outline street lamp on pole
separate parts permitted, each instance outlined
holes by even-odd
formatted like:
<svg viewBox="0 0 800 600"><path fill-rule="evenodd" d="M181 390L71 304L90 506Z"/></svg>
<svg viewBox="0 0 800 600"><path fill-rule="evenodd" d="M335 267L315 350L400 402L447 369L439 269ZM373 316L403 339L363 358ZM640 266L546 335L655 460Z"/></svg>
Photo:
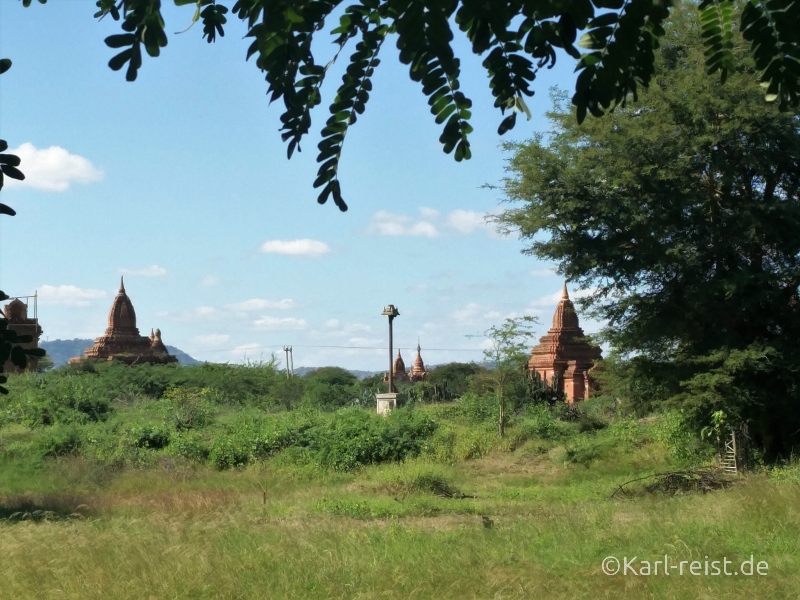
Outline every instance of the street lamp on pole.
<svg viewBox="0 0 800 600"><path fill-rule="evenodd" d="M386 306L381 314L388 317L389 323L389 393L395 393L396 391L393 380L393 329L392 324L395 317L399 316L400 313L394 305L391 304Z"/></svg>

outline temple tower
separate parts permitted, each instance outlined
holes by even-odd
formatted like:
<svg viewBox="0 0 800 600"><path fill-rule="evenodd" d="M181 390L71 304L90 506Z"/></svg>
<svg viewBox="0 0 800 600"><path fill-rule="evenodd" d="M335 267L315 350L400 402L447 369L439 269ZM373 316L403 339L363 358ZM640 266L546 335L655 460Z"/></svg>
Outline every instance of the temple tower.
<svg viewBox="0 0 800 600"><path fill-rule="evenodd" d="M554 314L552 327L545 336L541 337L539 345L533 348L528 365L529 372L536 372L547 382L552 381L553 376L557 376L559 390L564 392L568 403L589 398L594 382L589 375L589 371L597 360L601 359L601 349L588 343L582 330L573 304L569 297L565 281L560 300Z"/></svg>
<svg viewBox="0 0 800 600"><path fill-rule="evenodd" d="M177 358L169 354L161 339L161 333L158 329L151 333L150 337L140 335L136 322L136 313L131 301L126 292L123 278L121 278L119 290L112 304L108 319L108 326L103 336L96 338L94 345L84 351L84 356L71 358L68 362L74 363L86 360L99 361L103 360L124 362L128 364L135 364L148 363L159 364L177 362Z"/></svg>
<svg viewBox="0 0 800 600"><path fill-rule="evenodd" d="M425 366L421 356L421 348L418 341L417 354L412 369L408 372L409 380L413 382L424 380L428 373L428 370Z"/></svg>
<svg viewBox="0 0 800 600"><path fill-rule="evenodd" d="M8 328L19 335L31 335L32 341L19 344L23 349L31 349L38 348L39 339L43 331L38 322L38 318L29 318L28 313L28 306L17 297L4 306L3 313L8 321ZM9 373L19 373L23 371L9 360L4 363L4 372ZM38 363L38 358L28 357L27 370L36 370Z"/></svg>

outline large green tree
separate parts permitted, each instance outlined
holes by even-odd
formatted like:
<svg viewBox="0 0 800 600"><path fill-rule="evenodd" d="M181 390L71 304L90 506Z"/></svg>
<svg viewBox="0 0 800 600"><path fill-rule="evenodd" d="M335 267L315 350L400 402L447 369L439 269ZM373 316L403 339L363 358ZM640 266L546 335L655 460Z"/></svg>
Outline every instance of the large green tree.
<svg viewBox="0 0 800 600"><path fill-rule="evenodd" d="M311 111L322 102L321 89L330 67L350 43L356 44L345 73L333 99L318 148L319 171L314 186L322 189L317 201L324 204L330 196L341 210L346 209L338 177L339 162L348 129L364 111L372 89L372 76L385 42L392 37L411 79L420 83L437 124L444 126L440 139L444 150L459 161L470 157L471 102L460 90L460 62L452 47L454 25L468 38L473 53L482 57L497 108L508 113L498 127L501 134L514 127L518 112L529 113L523 98L533 95L532 85L540 69L554 66L559 50L579 60L574 99L579 122L588 112L598 116L636 94L652 80L654 53L675 0L356 0L348 6L337 0L174 0L174 4L194 6L193 22L201 20L203 36L210 43L223 36L229 12L247 24L251 46L246 54L266 76L270 101L282 100L284 108L281 131L290 158L311 126ZM766 97L785 109L800 104L800 3L796 0L751 0L742 13L740 24L755 61L754 79L764 82ZM122 33L106 37L106 44L116 52L108 63L113 70L125 69L127 81L136 80L145 53L155 58L169 42L159 0L97 0L97 18L109 17L122 23ZM720 72L723 80L735 68L733 3L729 0L703 0L693 6L703 18L703 39L707 73ZM327 19L339 20L329 38L321 40ZM333 49L320 58L320 42L333 42ZM33 0L21 0L28 7Z"/></svg>
<svg viewBox="0 0 800 600"><path fill-rule="evenodd" d="M800 442L800 301L800 116L765 103L745 42L737 31L732 38L735 63L726 85L706 76L701 27L693 10L677 10L669 22L656 58L653 83L635 103L603 118L578 125L565 97L559 98L551 115L553 130L526 143L513 145L505 187L508 199L523 205L506 211L498 220L508 229L518 230L530 244L526 252L557 263L564 276L596 290L587 303L595 316L610 321L605 334L616 349L634 357L632 377L648 378L648 389L657 389L679 401L699 427L709 424L712 412L723 409L734 421L747 422L756 440L773 456Z"/></svg>

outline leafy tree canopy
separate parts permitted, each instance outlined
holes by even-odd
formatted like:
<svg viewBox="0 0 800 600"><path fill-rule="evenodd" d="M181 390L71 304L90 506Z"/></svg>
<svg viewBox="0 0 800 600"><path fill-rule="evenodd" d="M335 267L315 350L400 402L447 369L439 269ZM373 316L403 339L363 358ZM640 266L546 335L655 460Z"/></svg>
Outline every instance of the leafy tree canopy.
<svg viewBox="0 0 800 600"><path fill-rule="evenodd" d="M777 452L799 442L800 420L795 406L800 375L800 353L795 342L800 332L800 117L764 102L744 35L732 34L733 66L724 85L706 75L704 44L705 26L687 6L672 16L656 57L653 82L636 107L620 108L606 118L578 124L563 95L550 115L554 128L551 135L508 147L512 152L505 188L508 199L524 203L500 216L501 224L531 242L527 252L558 263L566 277L596 290L588 302L595 316L611 322L605 334L619 352L637 354L632 370L646 369L650 389L661 389L687 407L698 425L708 425L712 412L723 409L735 421L748 422L767 451Z"/></svg>
<svg viewBox="0 0 800 600"><path fill-rule="evenodd" d="M529 114L523 98L531 96L538 70L554 66L559 50L580 61L573 102L580 122L589 113L598 116L646 88L653 77L655 52L666 33L663 27L675 1L671 0L576 0L569 2L539 0L358 0L346 7L338 0L174 0L174 4L194 6L193 22L201 21L203 36L209 43L224 35L229 13L246 23L252 43L246 54L266 76L270 101L284 101L281 132L290 158L311 126L311 111L322 102L321 89L329 69L351 42L356 46L331 104L318 149L319 172L313 187L322 188L317 201L324 204L330 196L341 210L346 210L337 173L347 130L364 111L372 90L372 76L385 41L391 36L412 80L420 83L437 124L443 126L440 140L446 153L452 153L457 161L470 158L471 102L460 90L460 60L453 52L454 27L467 37L474 54L482 57L497 108L505 115L498 128L500 135L514 127L518 112ZM761 81L767 98L783 109L800 104L800 3L793 0L750 0L737 23L734 19L734 3L730 0L701 0L695 7L701 14L705 70L710 74L720 72L722 80L739 68L734 31L738 25L749 45L748 53L754 60L752 78ZM145 53L156 58L168 42L160 0L97 0L96 18L108 17L121 22L122 33L106 37L106 44L116 52L108 63L113 70L124 70L127 81L136 80ZM331 32L334 48L331 59L319 60L319 45L327 20L339 19ZM22 0L29 7L33 0Z"/></svg>
<svg viewBox="0 0 800 600"><path fill-rule="evenodd" d="M332 366L328 366L315 369L306 374L304 378L310 381L316 381L328 385L337 385L348 386L356 384L358 380L356 376L343 368Z"/></svg>

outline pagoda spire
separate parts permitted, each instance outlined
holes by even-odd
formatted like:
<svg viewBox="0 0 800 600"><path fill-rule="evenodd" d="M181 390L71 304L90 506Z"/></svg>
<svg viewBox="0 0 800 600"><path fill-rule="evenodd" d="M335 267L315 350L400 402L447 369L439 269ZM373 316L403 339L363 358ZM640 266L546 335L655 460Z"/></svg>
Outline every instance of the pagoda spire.
<svg viewBox="0 0 800 600"><path fill-rule="evenodd" d="M561 299L565 299L568 300L569 298L567 287L567 282L568 281L564 280L561 297Z"/></svg>
<svg viewBox="0 0 800 600"><path fill-rule="evenodd" d="M119 292L121 293L125 293L124 282L124 276L121 276L120 281L120 287Z"/></svg>

